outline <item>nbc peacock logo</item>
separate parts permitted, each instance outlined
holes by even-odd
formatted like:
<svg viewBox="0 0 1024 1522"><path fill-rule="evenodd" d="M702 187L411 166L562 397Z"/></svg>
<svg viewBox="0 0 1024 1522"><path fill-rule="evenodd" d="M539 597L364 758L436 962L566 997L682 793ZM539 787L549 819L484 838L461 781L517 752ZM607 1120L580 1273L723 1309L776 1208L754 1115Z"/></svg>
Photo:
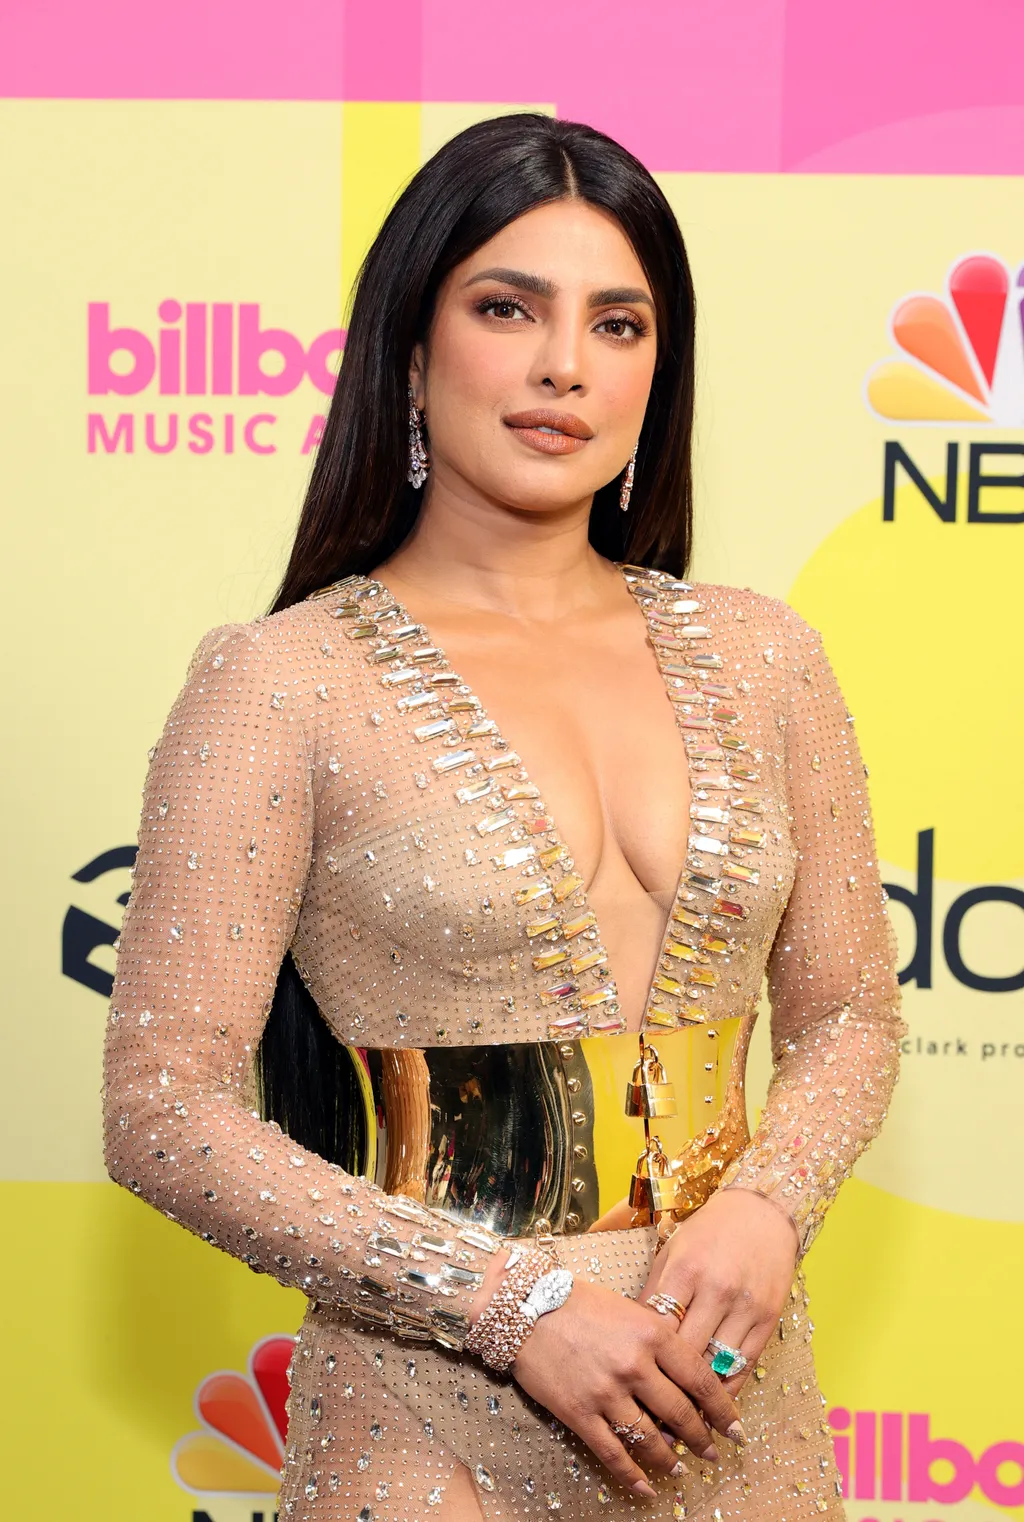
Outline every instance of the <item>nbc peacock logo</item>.
<svg viewBox="0 0 1024 1522"><path fill-rule="evenodd" d="M289 1391L289 1365L296 1344L293 1336L273 1335L259 1340L250 1351L246 1376L230 1369L206 1375L195 1392L194 1409L202 1428L181 1438L171 1452L171 1471L179 1486L196 1497L255 1497L271 1502L279 1487L287 1430L286 1403Z"/></svg>
<svg viewBox="0 0 1024 1522"><path fill-rule="evenodd" d="M930 292L914 292L901 299L890 314L890 334L899 354L880 361L865 378L865 399L870 410L883 419L932 426L953 423L1024 428L1024 265L1013 276L1005 261L988 252L964 255L950 267L943 297Z"/></svg>

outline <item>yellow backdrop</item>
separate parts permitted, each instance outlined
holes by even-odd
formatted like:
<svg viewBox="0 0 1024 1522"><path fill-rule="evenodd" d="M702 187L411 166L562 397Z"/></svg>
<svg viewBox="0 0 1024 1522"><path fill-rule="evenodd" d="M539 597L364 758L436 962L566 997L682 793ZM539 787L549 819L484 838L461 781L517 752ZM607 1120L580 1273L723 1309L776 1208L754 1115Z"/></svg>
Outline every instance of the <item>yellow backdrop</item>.
<svg viewBox="0 0 1024 1522"><path fill-rule="evenodd" d="M5 386L0 445L12 500L5 585L7 746L7 1055L0 1070L7 1375L1 1400L10 1446L5 1516L83 1522L248 1522L273 1512L272 1482L239 1444L201 1462L181 1439L204 1428L195 1392L215 1370L245 1371L255 1343L298 1326L302 1301L203 1245L105 1180L100 1147L100 1058L106 998L147 756L203 630L264 611L286 556L326 395L318 386L359 260L397 188L439 143L468 122L509 105L11 100L0 104L0 195L25 236L0 240ZM1024 1517L1024 1396L997 1368L1002 1349L1021 1348L1024 1265L1022 962L1024 851L1019 798L1023 729L1019 634L1024 530L990 515L1021 515L1021 485L983 485L983 476L1022 474L1024 411L969 409L962 380L980 373L946 280L969 254L1003 261L1012 287L998 356L1011 404L1024 369L1015 281L1024 256L1024 205L1016 182L992 178L661 174L689 245L700 304L697 575L784 596L821 629L858 723L903 957L918 974L904 992L911 1034L890 1123L844 1191L808 1263L818 1359L856 1522L978 1522L1000 1511ZM936 297L916 329L898 315L911 292ZM763 1036L755 1051L752 1105L767 1071ZM968 367L948 385L956 342ZM193 1495L181 1481L199 1475L214 1489ZM215 1493L229 1475L250 1494Z"/></svg>

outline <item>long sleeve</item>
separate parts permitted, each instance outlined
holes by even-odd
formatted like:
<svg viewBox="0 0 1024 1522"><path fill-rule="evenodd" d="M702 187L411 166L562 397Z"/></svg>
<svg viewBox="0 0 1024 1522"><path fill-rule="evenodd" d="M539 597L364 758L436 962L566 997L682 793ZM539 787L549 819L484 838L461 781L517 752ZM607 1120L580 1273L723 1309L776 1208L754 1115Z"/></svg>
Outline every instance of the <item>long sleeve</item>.
<svg viewBox="0 0 1024 1522"><path fill-rule="evenodd" d="M770 954L768 972L774 1070L766 1104L750 1145L725 1174L722 1187L744 1187L770 1198L794 1219L803 1253L811 1243L839 1187L881 1126L898 1072L900 1043L906 1028L901 1018L895 937L885 908L862 760L850 716L817 631L787 609L786 658L788 694L783 715L787 793L796 859L794 886Z"/></svg>
<svg viewBox="0 0 1024 1522"><path fill-rule="evenodd" d="M121 931L105 1044L104 1116L106 1165L114 1179L214 1245L320 1301L349 1305L366 1320L459 1349L469 1328L464 1315L495 1239L354 1177L299 1146L245 1105L254 1054L271 1006L279 970L296 926L314 845L316 789L316 701L306 663L292 661L296 622L267 617L212 629L200 641L151 759L144 790L133 884Z"/></svg>

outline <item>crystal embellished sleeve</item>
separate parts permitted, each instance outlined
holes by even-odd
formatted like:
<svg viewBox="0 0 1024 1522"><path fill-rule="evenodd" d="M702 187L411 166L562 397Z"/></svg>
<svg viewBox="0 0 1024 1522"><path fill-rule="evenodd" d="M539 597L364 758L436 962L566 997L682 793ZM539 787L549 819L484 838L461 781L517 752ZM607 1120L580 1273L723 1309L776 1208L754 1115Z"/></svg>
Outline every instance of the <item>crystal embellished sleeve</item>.
<svg viewBox="0 0 1024 1522"><path fill-rule="evenodd" d="M863 765L851 718L817 631L787 609L787 695L783 715L787 793L796 858L794 886L767 964L774 1069L766 1105L750 1145L726 1172L722 1187L744 1187L770 1198L793 1218L804 1253L852 1165L880 1129L897 1076L902 1035L895 937L885 908Z"/></svg>
<svg viewBox="0 0 1024 1522"><path fill-rule="evenodd" d="M481 1266L498 1241L402 1197L394 1197L299 1146L250 1108L252 1063L299 912L314 844L316 755L309 659L295 659L301 635L275 617L213 628L200 641L151 759L144 790L133 884L122 926L105 1042L104 1087L105 1159L112 1178L209 1242L321 1302L346 1304L367 1321L459 1349L468 1331L467 1303L481 1281Z"/></svg>

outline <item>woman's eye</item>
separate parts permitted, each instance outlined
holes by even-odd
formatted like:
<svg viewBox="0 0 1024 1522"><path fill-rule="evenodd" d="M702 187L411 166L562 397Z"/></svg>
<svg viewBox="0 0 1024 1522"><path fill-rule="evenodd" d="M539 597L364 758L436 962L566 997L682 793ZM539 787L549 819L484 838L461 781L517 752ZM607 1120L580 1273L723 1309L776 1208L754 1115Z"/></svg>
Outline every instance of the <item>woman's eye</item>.
<svg viewBox="0 0 1024 1522"><path fill-rule="evenodd" d="M612 337L622 339L631 339L641 336L646 330L637 319L624 316L607 317L598 326L598 331L607 330Z"/></svg>
<svg viewBox="0 0 1024 1522"><path fill-rule="evenodd" d="M620 343L631 343L648 332L648 328L641 318L628 314L620 314L603 318L594 331L605 333ZM529 321L533 320L531 313L519 299L510 296L490 298L478 304L477 310L483 315L491 315L502 322Z"/></svg>
<svg viewBox="0 0 1024 1522"><path fill-rule="evenodd" d="M506 298L501 298L488 301L482 304L479 310L484 313L491 313L503 320L516 319L527 315L519 303Z"/></svg>

